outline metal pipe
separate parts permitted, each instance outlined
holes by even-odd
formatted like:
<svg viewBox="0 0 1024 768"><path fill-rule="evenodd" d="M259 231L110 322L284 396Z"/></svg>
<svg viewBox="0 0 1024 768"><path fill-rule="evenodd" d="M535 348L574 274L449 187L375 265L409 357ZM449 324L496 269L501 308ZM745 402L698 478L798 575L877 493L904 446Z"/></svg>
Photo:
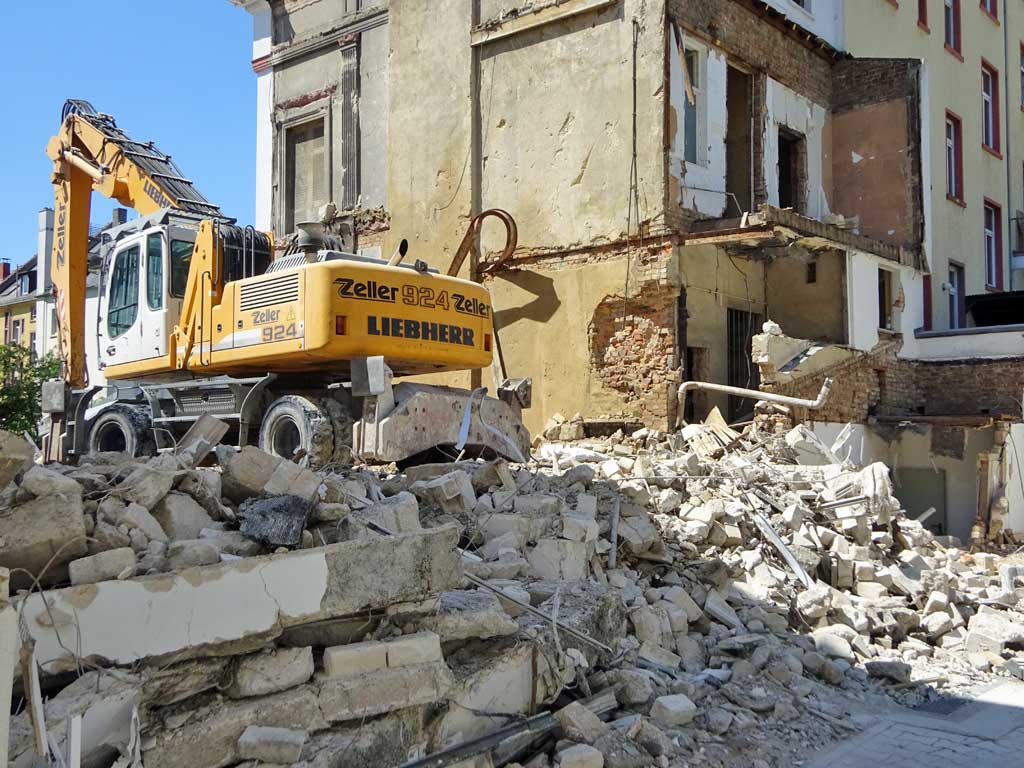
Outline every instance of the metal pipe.
<svg viewBox="0 0 1024 768"><path fill-rule="evenodd" d="M692 381L684 382L677 391L677 427L681 424L686 402L686 392L693 390L722 392L727 394L815 410L821 408L828 398L832 384L831 377L826 377L817 398L813 400L795 398L766 392L706 382Z"/></svg>
<svg viewBox="0 0 1024 768"><path fill-rule="evenodd" d="M396 250L387 263L390 266L398 266L403 260L408 251L409 246L407 239L403 238Z"/></svg>

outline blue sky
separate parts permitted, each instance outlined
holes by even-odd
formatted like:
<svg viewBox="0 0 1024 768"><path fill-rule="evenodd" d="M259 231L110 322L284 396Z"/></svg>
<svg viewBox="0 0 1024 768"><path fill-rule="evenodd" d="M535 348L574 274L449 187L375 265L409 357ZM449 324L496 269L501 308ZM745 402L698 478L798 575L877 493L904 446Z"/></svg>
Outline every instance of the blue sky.
<svg viewBox="0 0 1024 768"><path fill-rule="evenodd" d="M67 97L90 100L98 110L115 116L119 126L135 139L154 142L171 156L201 192L245 225L252 222L254 205L255 151L255 76L251 69L252 17L225 0L39 0L4 5L5 28L18 31L4 38L5 66L0 73L4 117L0 121L0 230L4 234L0 255L18 265L35 253L37 210L54 205L49 177L52 165L45 154L46 142L58 129L62 105ZM114 204L94 193L91 219L96 224L107 220Z"/></svg>

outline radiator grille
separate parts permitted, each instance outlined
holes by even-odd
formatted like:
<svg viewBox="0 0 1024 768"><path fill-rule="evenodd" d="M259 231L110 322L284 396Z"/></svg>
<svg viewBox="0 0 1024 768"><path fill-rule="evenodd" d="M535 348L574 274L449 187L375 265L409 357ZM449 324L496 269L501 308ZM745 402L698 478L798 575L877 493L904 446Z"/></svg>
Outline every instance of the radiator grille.
<svg viewBox="0 0 1024 768"><path fill-rule="evenodd" d="M299 273L293 273L276 278L242 286L240 293L240 310L245 311L283 303L297 301L299 293Z"/></svg>

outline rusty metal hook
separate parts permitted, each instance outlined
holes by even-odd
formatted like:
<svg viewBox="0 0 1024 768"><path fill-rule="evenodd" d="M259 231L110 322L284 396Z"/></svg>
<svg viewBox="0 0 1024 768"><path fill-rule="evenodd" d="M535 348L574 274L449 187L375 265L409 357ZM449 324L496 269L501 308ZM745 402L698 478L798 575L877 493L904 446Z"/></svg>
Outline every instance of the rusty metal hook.
<svg viewBox="0 0 1024 768"><path fill-rule="evenodd" d="M506 244L497 259L488 262L479 269L477 277L494 272L510 259L517 245L518 238L517 225L511 214L502 209L493 208L484 211L475 216L470 222L469 227L447 271L448 276L457 276L468 254L474 246L482 228L483 221L488 217L492 216L499 219L506 227Z"/></svg>

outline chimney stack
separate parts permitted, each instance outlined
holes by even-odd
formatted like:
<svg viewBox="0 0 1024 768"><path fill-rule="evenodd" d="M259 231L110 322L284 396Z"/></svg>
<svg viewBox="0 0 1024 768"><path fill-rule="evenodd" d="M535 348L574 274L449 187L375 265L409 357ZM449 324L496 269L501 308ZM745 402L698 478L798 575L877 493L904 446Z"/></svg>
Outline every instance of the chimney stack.
<svg viewBox="0 0 1024 768"><path fill-rule="evenodd" d="M127 221L128 215L127 209L122 207L113 208L111 224L115 226L125 224Z"/></svg>

